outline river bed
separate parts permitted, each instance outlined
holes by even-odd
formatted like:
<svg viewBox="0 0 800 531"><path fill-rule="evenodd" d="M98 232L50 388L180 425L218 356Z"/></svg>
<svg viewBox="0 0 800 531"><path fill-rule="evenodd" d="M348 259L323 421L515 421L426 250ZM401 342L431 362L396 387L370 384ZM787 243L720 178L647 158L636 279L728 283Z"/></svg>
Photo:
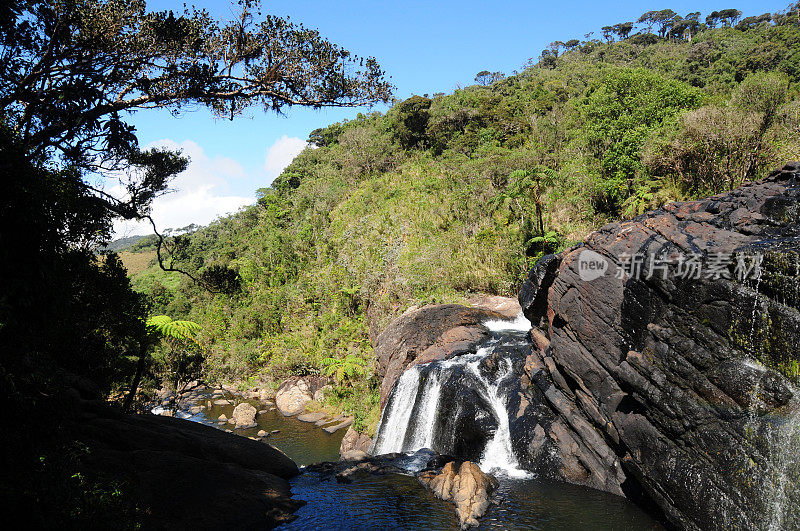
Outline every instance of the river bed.
<svg viewBox="0 0 800 531"><path fill-rule="evenodd" d="M352 484L338 483L332 478L321 480L317 473L304 473L290 481L294 498L308 502L297 511L297 519L279 528L287 530L327 529L459 529L453 505L437 499L410 475L391 474L381 475L360 474ZM664 529L655 519L627 500L595 490L537 478L516 479L500 476L499 504L492 507L480 523L479 529L578 530L641 530ZM205 404L211 399L212 407L195 414L179 410L179 416L245 436L255 437L259 429L271 433L264 440L283 451L301 467L325 461L338 461L340 444L346 429L330 435L314 424L287 417L256 400L247 400L227 394L223 398L232 403L214 406L213 401L221 398L200 393L197 404ZM240 430L217 420L222 414L230 418L236 404L243 401L250 403L263 412L256 417L257 427Z"/></svg>

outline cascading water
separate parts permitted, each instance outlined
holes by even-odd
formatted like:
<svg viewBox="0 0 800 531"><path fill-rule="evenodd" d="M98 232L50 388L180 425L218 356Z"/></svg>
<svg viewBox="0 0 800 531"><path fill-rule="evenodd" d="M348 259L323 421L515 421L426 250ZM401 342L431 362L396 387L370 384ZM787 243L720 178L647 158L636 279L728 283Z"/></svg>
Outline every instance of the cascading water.
<svg viewBox="0 0 800 531"><path fill-rule="evenodd" d="M478 464L485 471L492 471L515 477L523 477L529 474L520 468L512 447L505 387L512 381L515 349L529 345L526 335L531 326L521 313L514 321L490 321L483 324L493 332L491 339L474 353L462 355L451 359L413 366L406 370L397 381L383 412L372 451L374 455L398 452L413 452L423 448L430 448L442 454L459 454L459 437L469 437L461 433L461 421L480 423L488 428L478 435L487 439L481 451ZM471 410L464 396L471 397L479 405Z"/></svg>
<svg viewBox="0 0 800 531"><path fill-rule="evenodd" d="M754 296L750 318L750 331L747 338L746 347L752 357L742 360L743 366L754 373L745 427L746 436L759 448L765 458L761 465L765 472L761 488L766 513L761 520L766 530L775 531L786 529L797 529L800 524L800 513L798 481L800 477L800 390L790 384L793 397L788 404L775 411L763 400L762 393L770 394L763 386L767 375L767 368L756 359L765 347L763 327L768 315L769 299L761 297L760 288L763 271L759 260L753 281L746 284ZM800 257L795 253L795 276L794 287L796 291L800 285Z"/></svg>
<svg viewBox="0 0 800 531"><path fill-rule="evenodd" d="M795 399L782 413L776 414L764 415L767 406L760 397L762 381L766 370L761 364L746 359L742 364L751 369L757 370L759 374L752 389L746 432L755 440L762 441L767 460L763 465L765 469L765 483L762 490L767 511L764 522L768 531L780 531L784 529L796 529L800 521L800 510L793 499L798 495L796 483L800 473L800 404Z"/></svg>

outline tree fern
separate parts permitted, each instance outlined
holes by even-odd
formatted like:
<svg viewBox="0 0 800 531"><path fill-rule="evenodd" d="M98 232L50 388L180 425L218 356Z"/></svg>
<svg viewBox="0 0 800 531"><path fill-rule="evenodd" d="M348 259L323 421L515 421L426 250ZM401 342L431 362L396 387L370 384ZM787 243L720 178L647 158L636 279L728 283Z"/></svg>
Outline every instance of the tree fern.
<svg viewBox="0 0 800 531"><path fill-rule="evenodd" d="M327 357L322 360L323 372L326 376L333 376L337 383L341 383L354 377L366 374L366 361L362 358L352 354L348 354L345 358L339 358Z"/></svg>
<svg viewBox="0 0 800 531"><path fill-rule="evenodd" d="M187 320L174 320L165 315L158 315L149 317L146 324L150 331L162 337L189 341L195 344L199 345L196 338L197 333L203 328L198 323Z"/></svg>

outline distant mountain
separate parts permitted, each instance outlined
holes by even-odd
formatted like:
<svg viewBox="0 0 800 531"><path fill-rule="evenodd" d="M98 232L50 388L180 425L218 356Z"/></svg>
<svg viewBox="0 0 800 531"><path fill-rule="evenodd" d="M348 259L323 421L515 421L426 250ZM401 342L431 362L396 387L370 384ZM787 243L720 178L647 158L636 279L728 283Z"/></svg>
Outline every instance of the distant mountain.
<svg viewBox="0 0 800 531"><path fill-rule="evenodd" d="M154 237L154 235L135 235L117 239L111 242L107 245L99 249L101 251L107 251L118 252L127 250L142 239Z"/></svg>

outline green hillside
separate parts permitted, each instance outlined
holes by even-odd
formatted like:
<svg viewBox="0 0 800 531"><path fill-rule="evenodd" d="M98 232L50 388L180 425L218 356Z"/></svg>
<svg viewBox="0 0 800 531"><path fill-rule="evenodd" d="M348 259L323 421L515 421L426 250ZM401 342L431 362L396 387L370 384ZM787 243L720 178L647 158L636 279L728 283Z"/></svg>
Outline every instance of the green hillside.
<svg viewBox="0 0 800 531"><path fill-rule="evenodd" d="M153 313L194 320L202 325L208 378L230 381L257 377L275 383L289 375L321 372L325 357L359 356L375 367L369 338L410 306L441 302L463 302L474 292L514 296L527 269L540 255L558 250L610 220L629 217L671 201L694 198L729 190L788 160L800 159L800 27L796 9L779 16L716 20L724 27L712 28L689 16L660 32L633 34L620 25L603 28L607 40L555 42L531 65L509 77L482 71L477 84L447 94L412 96L384 114L370 114L313 131L308 147L270 187L259 190L257 204L189 235L172 238L170 260L203 282L151 266L133 279L134 286L152 297ZM377 377L367 374L342 383L327 399L330 406L357 414L356 426L366 430L377 421Z"/></svg>

